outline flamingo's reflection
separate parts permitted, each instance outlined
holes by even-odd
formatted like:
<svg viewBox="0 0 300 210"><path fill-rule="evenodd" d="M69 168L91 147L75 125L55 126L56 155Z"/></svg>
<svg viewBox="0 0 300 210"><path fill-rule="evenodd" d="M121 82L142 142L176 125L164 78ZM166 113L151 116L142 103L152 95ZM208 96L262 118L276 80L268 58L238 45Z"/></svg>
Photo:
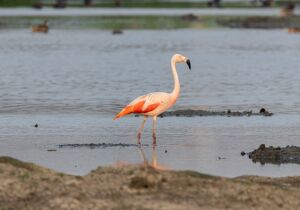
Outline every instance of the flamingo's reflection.
<svg viewBox="0 0 300 210"><path fill-rule="evenodd" d="M146 167L151 167L155 169L162 170L167 170L168 168L168 167L158 164L157 157L157 152L156 147L154 144L152 147L152 158L150 162L148 160L146 156L142 145L139 145L138 148L142 161L142 164Z"/></svg>

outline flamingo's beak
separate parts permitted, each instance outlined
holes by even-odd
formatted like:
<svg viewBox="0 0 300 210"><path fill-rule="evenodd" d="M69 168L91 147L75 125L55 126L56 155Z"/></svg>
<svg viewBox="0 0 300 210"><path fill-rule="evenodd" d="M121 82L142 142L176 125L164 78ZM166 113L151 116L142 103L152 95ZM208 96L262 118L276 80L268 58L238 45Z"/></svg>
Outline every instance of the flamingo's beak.
<svg viewBox="0 0 300 210"><path fill-rule="evenodd" d="M191 64L189 59L187 59L186 62L190 70L191 70Z"/></svg>

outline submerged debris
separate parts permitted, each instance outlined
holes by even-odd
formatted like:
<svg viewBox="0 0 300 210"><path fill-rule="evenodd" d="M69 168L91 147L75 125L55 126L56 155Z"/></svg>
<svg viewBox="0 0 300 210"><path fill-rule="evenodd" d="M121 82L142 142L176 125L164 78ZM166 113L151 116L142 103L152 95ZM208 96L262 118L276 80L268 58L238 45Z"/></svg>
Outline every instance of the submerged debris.
<svg viewBox="0 0 300 210"><path fill-rule="evenodd" d="M261 164L270 163L274 164L291 163L295 163L300 164L300 147L295 146L277 147L269 146L271 147L266 147L265 144L261 144L258 149L253 150L253 151L248 154L249 158L254 162L260 162Z"/></svg>
<svg viewBox="0 0 300 210"><path fill-rule="evenodd" d="M120 29L114 29L112 32L113 35L122 34L123 34L123 31Z"/></svg>
<svg viewBox="0 0 300 210"><path fill-rule="evenodd" d="M57 145L60 147L58 148L69 147L73 148L78 147L86 147L91 149L96 148L100 148L117 147L134 147L145 146L149 146L148 144L144 144L140 145L136 144L116 143L85 143L79 144L81 143L77 143L73 144L63 144Z"/></svg>
<svg viewBox="0 0 300 210"><path fill-rule="evenodd" d="M46 151L52 152L56 152L58 150L54 149L49 149Z"/></svg>
<svg viewBox="0 0 300 210"><path fill-rule="evenodd" d="M178 110L165 112L160 115L159 116L159 117L174 116L179 117L183 116L183 117L202 116L229 116L227 117L236 116L271 116L274 114L264 109L266 108L261 108L259 112L245 111L231 111L230 109L226 111L216 111L196 110L191 109L183 110Z"/></svg>

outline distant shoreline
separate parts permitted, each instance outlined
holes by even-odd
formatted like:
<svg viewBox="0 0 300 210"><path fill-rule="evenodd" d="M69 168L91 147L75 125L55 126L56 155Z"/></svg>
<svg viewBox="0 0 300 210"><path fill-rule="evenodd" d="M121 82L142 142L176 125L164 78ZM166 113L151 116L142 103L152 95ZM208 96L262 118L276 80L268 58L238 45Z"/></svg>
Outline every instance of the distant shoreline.
<svg viewBox="0 0 300 210"><path fill-rule="evenodd" d="M17 16L2 16L0 19L0 29L22 29L29 28L34 24L38 24L47 19L49 24L50 30L53 29L110 29L150 29L159 30L182 29L187 28L194 29L217 28L221 27L226 28L274 29L283 29L291 27L298 28L300 27L300 16L292 16L284 18L277 16L248 16L220 15L213 16L211 15L196 15L192 14L178 15L113 15L89 16L91 15L83 16L69 15L65 16L55 15L46 16L41 14L40 16L34 15L31 16L27 15L21 16L22 12Z"/></svg>
<svg viewBox="0 0 300 210"><path fill-rule="evenodd" d="M27 8L23 7L11 8L0 8L0 17L30 16L32 17L43 16L48 16L46 17L55 16L117 16L179 16L188 14L192 14L198 16L279 16L280 10L279 8L93 8L81 8L75 7L60 9L56 9L48 7L41 9ZM295 9L294 14L296 15L300 15L300 10Z"/></svg>
<svg viewBox="0 0 300 210"><path fill-rule="evenodd" d="M195 2L189 1L191 2L183 1L185 0L175 2L169 1L171 2L163 1L156 1L150 2L136 1L132 2L132 1L123 0L119 3L121 8L135 8L139 7L146 8L210 8L208 5L206 0ZM76 7L83 8L87 7L102 8L119 8L114 1L98 2L93 2L90 6L86 6L81 2L69 2L66 7ZM225 8L259 8L263 6L259 3L255 4L240 0L235 2L222 2L218 7ZM34 7L32 6L38 7L42 5L36 4L31 0L24 0L22 1L8 1L0 2L0 7ZM269 7L277 7L286 2L280 2L276 1ZM41 6L53 7L55 2L54 0L52 3L45 3Z"/></svg>

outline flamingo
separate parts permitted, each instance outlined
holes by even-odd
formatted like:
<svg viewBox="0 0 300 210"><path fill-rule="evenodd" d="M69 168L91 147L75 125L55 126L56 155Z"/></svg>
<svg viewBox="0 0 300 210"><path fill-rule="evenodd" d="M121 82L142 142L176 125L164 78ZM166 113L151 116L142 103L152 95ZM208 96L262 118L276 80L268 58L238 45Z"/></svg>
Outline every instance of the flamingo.
<svg viewBox="0 0 300 210"><path fill-rule="evenodd" d="M141 145L141 134L147 119L150 115L153 119L152 135L153 137L153 145L156 145L156 130L157 116L162 113L174 105L176 101L179 96L180 90L180 85L178 76L176 68L176 63L186 63L191 70L191 65L190 60L186 57L182 55L178 54L174 54L171 59L171 65L174 83L174 87L172 93L159 92L155 92L140 96L135 99L119 112L114 118L115 120L126 115L134 113L139 114L145 116L140 127L138 130L137 139L137 143Z"/></svg>

